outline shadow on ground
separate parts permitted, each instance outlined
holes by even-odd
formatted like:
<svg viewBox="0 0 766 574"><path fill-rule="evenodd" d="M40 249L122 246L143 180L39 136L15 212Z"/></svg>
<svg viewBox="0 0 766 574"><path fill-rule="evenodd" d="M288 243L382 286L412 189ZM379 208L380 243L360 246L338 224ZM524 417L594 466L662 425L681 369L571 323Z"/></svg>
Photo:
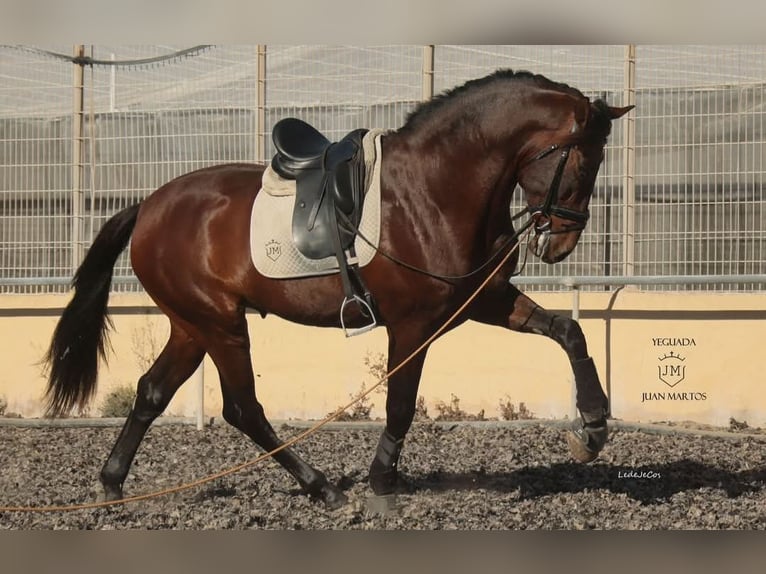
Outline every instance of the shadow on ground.
<svg viewBox="0 0 766 574"><path fill-rule="evenodd" d="M519 490L521 499L530 499L553 494L581 492L587 490L604 490L614 493L624 494L644 504L662 503L676 493L707 488L721 489L732 498L748 492L760 492L766 488L766 468L741 471L731 471L687 459L667 463L634 467L604 464L583 465L571 462L526 468L508 472L494 473L477 472L453 473L436 471L421 475L404 476L403 492L433 491L490 490L500 492L512 492Z"/></svg>

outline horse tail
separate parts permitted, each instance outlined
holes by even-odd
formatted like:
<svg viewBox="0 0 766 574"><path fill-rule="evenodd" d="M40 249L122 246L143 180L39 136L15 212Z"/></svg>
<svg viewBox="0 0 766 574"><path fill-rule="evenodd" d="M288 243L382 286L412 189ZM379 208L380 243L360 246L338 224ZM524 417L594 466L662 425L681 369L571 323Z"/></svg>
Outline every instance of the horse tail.
<svg viewBox="0 0 766 574"><path fill-rule="evenodd" d="M68 414L75 406L82 410L93 396L96 388L99 358L106 360L106 348L108 344L108 331L112 326L107 309L110 285L116 260L128 244L138 217L140 202L121 211L105 222L73 277L74 296L64 310L54 332L50 346L43 360L48 368L48 382L45 394L46 416L54 417Z"/></svg>

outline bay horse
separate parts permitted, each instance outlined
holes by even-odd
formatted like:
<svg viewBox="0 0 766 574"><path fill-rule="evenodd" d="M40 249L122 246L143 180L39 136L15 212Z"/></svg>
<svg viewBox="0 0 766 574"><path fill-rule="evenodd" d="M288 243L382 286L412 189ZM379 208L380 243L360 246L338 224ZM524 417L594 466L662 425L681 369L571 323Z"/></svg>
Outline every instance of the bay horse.
<svg viewBox="0 0 766 574"><path fill-rule="evenodd" d="M532 233L527 248L546 263L560 262L574 249L589 217L588 207L612 122L634 106L616 108L599 99L592 102L577 89L528 72L500 70L445 92L416 107L401 127L382 136L380 250L360 272L376 303L379 323L387 330L389 371L429 338L490 273L487 262L510 252L514 231L509 202L517 184L523 189ZM265 165L239 163L207 167L175 178L138 203L120 211L104 224L71 281L74 292L56 327L47 354L46 416L59 416L86 405L95 392L99 360L105 355L109 325L107 305L114 263L130 241L131 264L138 279L170 323L170 338L152 366L139 378L134 405L99 475L106 500L120 500L132 460L147 430L208 353L220 374L224 419L269 452L282 445L257 398L251 359L246 308L309 326L339 327L338 305L342 291L338 274L288 279L270 279L256 271L249 252L250 211L260 187ZM568 442L574 456L585 463L595 458L607 440L608 402L579 324L567 317L549 313L508 282L520 259L517 251L445 332L468 320L544 335L559 343L570 360L576 383L576 404L580 413ZM396 491L400 453L414 417L418 387L427 347L388 380L385 424L367 478L374 495ZM288 447L274 455L308 495L334 509L348 501L343 491ZM347 322L352 326L366 323L361 311L353 311Z"/></svg>

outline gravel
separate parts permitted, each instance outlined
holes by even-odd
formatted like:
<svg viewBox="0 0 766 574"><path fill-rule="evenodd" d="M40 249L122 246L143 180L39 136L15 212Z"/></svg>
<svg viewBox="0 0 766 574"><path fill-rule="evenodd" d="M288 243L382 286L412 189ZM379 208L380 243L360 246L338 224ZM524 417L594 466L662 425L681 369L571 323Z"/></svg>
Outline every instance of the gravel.
<svg viewBox="0 0 766 574"><path fill-rule="evenodd" d="M561 428L549 423L464 425L425 422L414 425L407 438L401 461L401 473L406 483L386 513L376 513L365 476L381 429L375 425L345 425L321 430L296 445L296 450L344 490L351 502L334 512L302 495L293 479L270 459L224 477L175 493L120 505L72 511L41 512L0 510L0 529L334 529L766 529L766 435L709 432L695 435L667 427L663 433L651 433L624 427L613 428L609 443L598 460L586 466L570 460ZM99 490L98 473L120 430L119 426L0 426L0 506L44 507L93 502ZM256 458L260 452L246 437L226 424L214 423L201 432L186 424L153 425L140 448L125 485L125 496L149 493L193 481ZM295 426L280 425L277 431L285 439L304 430Z"/></svg>

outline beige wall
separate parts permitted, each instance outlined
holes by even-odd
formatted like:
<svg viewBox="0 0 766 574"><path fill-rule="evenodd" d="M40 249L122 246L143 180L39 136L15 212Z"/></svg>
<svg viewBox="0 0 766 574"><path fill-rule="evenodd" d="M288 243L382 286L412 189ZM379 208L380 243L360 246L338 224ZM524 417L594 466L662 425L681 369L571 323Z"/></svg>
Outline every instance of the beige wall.
<svg viewBox="0 0 766 574"><path fill-rule="evenodd" d="M766 351L766 294L644 293L627 290L581 293L581 323L602 380L609 387L614 417L632 421L688 420L726 426L730 416L754 426L766 426ZM436 401L448 403L453 393L460 399L460 408L472 414L483 408L487 417L497 417L499 401L509 398L515 405L522 401L539 418L561 418L571 411L571 374L564 352L549 339L469 323L441 338L431 348L420 389L432 416ZM316 329L290 324L277 318L250 315L252 354L258 394L270 418L319 419L374 382L363 362L366 353L386 353L384 328L347 340L339 330ZM0 396L8 400L7 410L28 417L39 416L44 382L39 363L67 296L0 295L0 360ZM110 301L115 327L109 364L101 370L98 395L90 410L95 416L106 392L120 384L136 384L143 356L159 350L168 332L164 316L145 312L152 304L144 295L113 295ZM217 375L211 362L206 358L204 372L205 415L219 416L221 404ZM191 417L196 413L197 391L192 380L181 389L165 414ZM573 300L570 293L533 295L542 306L568 314ZM373 416L382 416L385 395L372 393Z"/></svg>

